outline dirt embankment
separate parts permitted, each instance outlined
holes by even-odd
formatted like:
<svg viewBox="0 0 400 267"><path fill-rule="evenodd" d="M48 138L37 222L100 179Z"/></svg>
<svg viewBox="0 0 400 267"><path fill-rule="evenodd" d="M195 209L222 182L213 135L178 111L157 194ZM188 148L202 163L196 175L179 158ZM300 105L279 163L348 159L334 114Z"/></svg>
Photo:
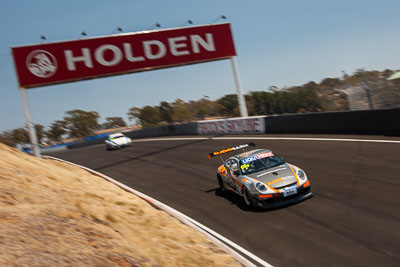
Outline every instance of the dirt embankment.
<svg viewBox="0 0 400 267"><path fill-rule="evenodd" d="M241 266L231 256L212 243L203 235L191 229L166 213L156 209L141 199L98 177L78 168L62 163L33 157L8 147L0 143L0 266Z"/></svg>

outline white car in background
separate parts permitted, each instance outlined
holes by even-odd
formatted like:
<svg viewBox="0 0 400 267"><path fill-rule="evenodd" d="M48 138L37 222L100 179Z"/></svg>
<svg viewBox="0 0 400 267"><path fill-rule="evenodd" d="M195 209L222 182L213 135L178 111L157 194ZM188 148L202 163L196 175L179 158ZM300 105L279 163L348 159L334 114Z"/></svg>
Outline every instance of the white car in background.
<svg viewBox="0 0 400 267"><path fill-rule="evenodd" d="M121 148L123 147L132 146L132 139L128 137L121 133L113 133L115 134L110 134L106 140L105 141L106 146L108 150L112 150Z"/></svg>

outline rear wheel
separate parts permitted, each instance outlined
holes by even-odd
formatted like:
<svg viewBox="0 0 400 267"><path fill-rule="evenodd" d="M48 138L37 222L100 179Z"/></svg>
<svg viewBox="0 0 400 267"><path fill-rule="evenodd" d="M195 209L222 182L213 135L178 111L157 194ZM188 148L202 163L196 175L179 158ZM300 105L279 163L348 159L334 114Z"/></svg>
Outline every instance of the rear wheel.
<svg viewBox="0 0 400 267"><path fill-rule="evenodd" d="M221 176L219 175L217 175L218 185L219 183L219 188L221 192L225 192L226 191L226 187L223 181Z"/></svg>

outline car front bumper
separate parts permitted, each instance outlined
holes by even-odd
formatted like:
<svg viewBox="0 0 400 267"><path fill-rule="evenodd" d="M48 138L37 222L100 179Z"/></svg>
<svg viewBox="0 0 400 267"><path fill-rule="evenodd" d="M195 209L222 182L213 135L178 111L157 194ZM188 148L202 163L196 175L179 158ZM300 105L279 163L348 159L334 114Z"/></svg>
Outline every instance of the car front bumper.
<svg viewBox="0 0 400 267"><path fill-rule="evenodd" d="M120 149L120 148L132 146L132 141L131 143L121 144L120 145L114 144L106 144L108 149Z"/></svg>
<svg viewBox="0 0 400 267"><path fill-rule="evenodd" d="M276 196L269 198L262 198L256 197L258 196L253 197L253 202L254 206L258 207L267 208L273 208L281 206L293 204L304 200L309 198L313 196L312 192L311 191L311 186L309 186L304 188L302 187L298 187L297 189L297 193L293 195L285 197L284 197L283 193L279 193L275 194Z"/></svg>

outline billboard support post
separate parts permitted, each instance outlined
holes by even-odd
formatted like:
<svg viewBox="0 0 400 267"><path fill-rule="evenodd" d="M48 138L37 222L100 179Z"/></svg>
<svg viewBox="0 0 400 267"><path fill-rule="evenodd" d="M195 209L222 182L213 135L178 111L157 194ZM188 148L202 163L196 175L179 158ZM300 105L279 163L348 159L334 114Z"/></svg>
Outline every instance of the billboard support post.
<svg viewBox="0 0 400 267"><path fill-rule="evenodd" d="M21 88L20 89L21 97L23 106L26 123L28 128L30 141L32 146L32 150L35 157L41 157L40 151L36 134L35 128L32 123L27 99L25 89Z"/></svg>
<svg viewBox="0 0 400 267"><path fill-rule="evenodd" d="M242 85L240 80L238 67L235 55L229 58L231 60L234 77L236 88L238 96L238 100L240 113L241 117L248 117L248 113L246 104L245 99L243 95L242 89Z"/></svg>

